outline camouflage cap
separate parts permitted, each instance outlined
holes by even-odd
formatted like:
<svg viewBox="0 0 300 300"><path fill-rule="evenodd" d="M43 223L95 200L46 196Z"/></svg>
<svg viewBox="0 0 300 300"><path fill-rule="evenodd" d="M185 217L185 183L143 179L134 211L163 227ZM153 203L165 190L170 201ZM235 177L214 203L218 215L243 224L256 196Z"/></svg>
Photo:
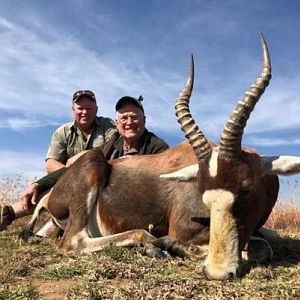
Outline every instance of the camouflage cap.
<svg viewBox="0 0 300 300"><path fill-rule="evenodd" d="M92 100L96 102L96 98L94 93L92 91L88 90L78 90L80 91L76 91L73 95L73 103L77 101L81 96L86 96L90 98Z"/></svg>

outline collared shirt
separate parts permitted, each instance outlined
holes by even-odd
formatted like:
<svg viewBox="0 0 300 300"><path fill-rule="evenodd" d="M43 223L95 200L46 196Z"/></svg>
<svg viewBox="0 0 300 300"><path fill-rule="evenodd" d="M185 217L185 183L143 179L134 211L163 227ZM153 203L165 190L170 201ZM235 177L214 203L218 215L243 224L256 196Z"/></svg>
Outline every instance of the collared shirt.
<svg viewBox="0 0 300 300"><path fill-rule="evenodd" d="M46 160L50 158L55 159L65 164L69 158L75 155L84 150L90 150L88 149L98 148L102 149L104 145L111 137L116 131L114 123L110 118L96 117L91 133L88 139L86 140L83 135L81 131L78 127L74 121L67 123L59 127L54 133L51 140L46 157Z"/></svg>

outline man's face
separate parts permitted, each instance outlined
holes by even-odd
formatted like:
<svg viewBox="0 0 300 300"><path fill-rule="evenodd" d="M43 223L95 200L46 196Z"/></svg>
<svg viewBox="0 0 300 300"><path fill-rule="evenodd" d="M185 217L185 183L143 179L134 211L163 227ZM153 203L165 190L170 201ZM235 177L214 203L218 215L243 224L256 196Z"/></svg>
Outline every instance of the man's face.
<svg viewBox="0 0 300 300"><path fill-rule="evenodd" d="M89 129L96 118L97 110L98 109L95 101L91 100L89 97L85 96L81 96L73 105L72 107L74 118L79 127L83 129Z"/></svg>
<svg viewBox="0 0 300 300"><path fill-rule="evenodd" d="M119 109L116 115L116 125L119 132L126 139L135 140L133 141L138 141L140 137L141 137L145 130L145 117L141 109L134 105L130 103L126 103Z"/></svg>

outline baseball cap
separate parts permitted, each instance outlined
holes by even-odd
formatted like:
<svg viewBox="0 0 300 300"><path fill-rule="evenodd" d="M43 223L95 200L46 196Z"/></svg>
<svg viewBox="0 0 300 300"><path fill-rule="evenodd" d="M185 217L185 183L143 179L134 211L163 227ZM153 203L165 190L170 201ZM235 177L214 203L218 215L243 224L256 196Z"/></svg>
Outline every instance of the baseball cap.
<svg viewBox="0 0 300 300"><path fill-rule="evenodd" d="M96 98L94 93L92 91L88 90L78 90L80 91L76 91L73 95L73 103L77 101L81 96L86 96L90 98L92 100L96 102Z"/></svg>
<svg viewBox="0 0 300 300"><path fill-rule="evenodd" d="M125 103L131 103L136 106L140 108L144 114L144 111L143 106L141 102L143 101L143 98L140 94L139 98L135 98L130 96L125 96L119 99L117 103L116 104L116 111L120 109Z"/></svg>

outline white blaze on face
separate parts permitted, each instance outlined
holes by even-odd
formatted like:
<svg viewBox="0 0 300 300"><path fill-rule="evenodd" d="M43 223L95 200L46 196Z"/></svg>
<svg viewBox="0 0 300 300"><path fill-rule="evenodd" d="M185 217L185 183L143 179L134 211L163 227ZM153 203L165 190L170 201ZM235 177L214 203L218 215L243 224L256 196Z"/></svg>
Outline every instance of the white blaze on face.
<svg viewBox="0 0 300 300"><path fill-rule="evenodd" d="M218 147L215 147L212 152L212 153L209 163L209 172L211 177L215 177L217 175L218 163L218 156L219 152L218 151Z"/></svg>
<svg viewBox="0 0 300 300"><path fill-rule="evenodd" d="M222 280L227 277L230 273L236 275L239 260L238 247L238 234L236 224L231 212L234 201L234 195L228 191L220 189L211 190L205 191L202 198L204 203L210 211L210 215L211 219L210 224L210 232L209 253L205 261L205 269L211 279L220 279Z"/></svg>

